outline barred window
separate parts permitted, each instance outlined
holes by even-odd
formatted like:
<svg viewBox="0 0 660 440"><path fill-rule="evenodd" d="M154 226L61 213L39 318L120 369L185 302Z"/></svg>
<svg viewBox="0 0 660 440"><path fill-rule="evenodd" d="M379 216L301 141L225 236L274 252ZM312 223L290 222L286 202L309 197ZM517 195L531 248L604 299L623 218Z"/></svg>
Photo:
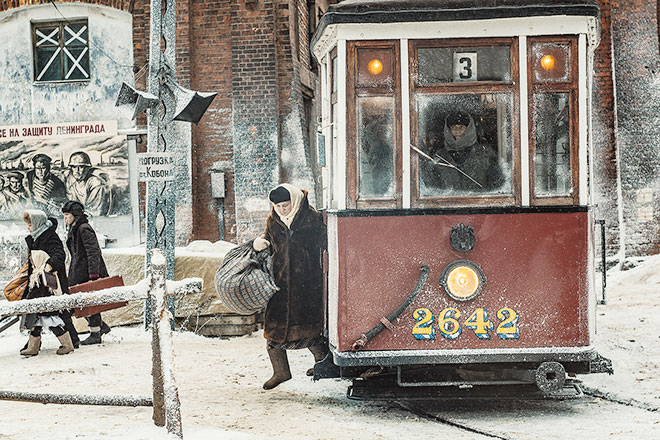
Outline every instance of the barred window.
<svg viewBox="0 0 660 440"><path fill-rule="evenodd" d="M88 24L87 20L41 23L33 23L34 71L34 81L39 82L89 80L89 53Z"/></svg>

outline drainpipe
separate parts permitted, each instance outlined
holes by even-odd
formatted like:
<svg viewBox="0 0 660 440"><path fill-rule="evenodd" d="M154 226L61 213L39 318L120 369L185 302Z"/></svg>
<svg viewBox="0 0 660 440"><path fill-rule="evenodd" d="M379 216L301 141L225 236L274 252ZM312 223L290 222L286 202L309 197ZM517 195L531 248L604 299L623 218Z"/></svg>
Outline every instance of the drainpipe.
<svg viewBox="0 0 660 440"><path fill-rule="evenodd" d="M218 209L218 224L219 240L224 240L225 237L224 232L224 199L226 194L225 189L225 173L216 169L211 169L209 173L211 177L211 190L212 198L217 199Z"/></svg>

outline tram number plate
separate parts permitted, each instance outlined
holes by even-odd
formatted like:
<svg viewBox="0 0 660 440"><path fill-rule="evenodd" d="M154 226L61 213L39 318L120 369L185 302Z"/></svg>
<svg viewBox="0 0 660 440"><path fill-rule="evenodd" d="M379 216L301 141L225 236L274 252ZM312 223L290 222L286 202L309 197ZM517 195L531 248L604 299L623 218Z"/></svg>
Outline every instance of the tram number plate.
<svg viewBox="0 0 660 440"><path fill-rule="evenodd" d="M436 329L445 339L452 340L456 339L461 335L463 328L471 329L479 339L489 340L491 337L493 331L502 340L519 339L518 314L513 309L506 307L497 310L497 326L489 319L488 312L483 308L477 308L468 318L461 322L461 313L457 308L449 307L443 310L436 316L427 308L418 308L413 313L413 317L416 321L412 331L414 338L420 340L434 340L436 336Z"/></svg>

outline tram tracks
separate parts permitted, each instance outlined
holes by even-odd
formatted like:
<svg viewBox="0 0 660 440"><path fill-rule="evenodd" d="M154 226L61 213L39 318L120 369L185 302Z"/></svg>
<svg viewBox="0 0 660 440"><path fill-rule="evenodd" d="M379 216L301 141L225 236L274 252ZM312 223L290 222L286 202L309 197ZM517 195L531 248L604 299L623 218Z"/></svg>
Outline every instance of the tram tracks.
<svg viewBox="0 0 660 440"><path fill-rule="evenodd" d="M660 407L631 398L624 398L611 393L604 392L594 388L586 387L582 385L581 387L583 391L584 395L597 398L609 402L617 404L636 408L651 412L660 412Z"/></svg>
<svg viewBox="0 0 660 440"><path fill-rule="evenodd" d="M503 440L513 440L509 437L506 437L469 426L465 424L453 421L443 417L435 415L419 409L409 407L406 402L398 401L394 401L393 403L399 408L405 411L427 420L445 425L459 429L463 431L480 435L489 438Z"/></svg>
<svg viewBox="0 0 660 440"><path fill-rule="evenodd" d="M458 429L467 433L477 434L487 439L512 440L515 437L507 437L506 434L490 432L490 431L474 427L467 423L452 420L452 419L420 408L414 405L410 405L410 401L392 400L392 405L397 408L423 419ZM586 405L585 398L595 398L601 400L603 405L610 404L615 404L650 412L656 414L660 413L660 407L631 398L624 397L602 391L595 388L587 387L581 384L582 396L576 399L567 399L564 401L572 401L579 405ZM556 400L548 400L548 402L559 402Z"/></svg>

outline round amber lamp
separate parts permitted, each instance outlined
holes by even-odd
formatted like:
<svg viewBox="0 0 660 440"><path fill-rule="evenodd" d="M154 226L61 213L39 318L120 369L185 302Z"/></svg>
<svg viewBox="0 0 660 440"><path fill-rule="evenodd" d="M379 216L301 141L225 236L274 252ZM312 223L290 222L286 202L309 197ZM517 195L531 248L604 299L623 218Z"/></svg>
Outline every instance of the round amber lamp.
<svg viewBox="0 0 660 440"><path fill-rule="evenodd" d="M369 62L367 67L369 72L373 75L377 75L381 73L383 70L383 63L378 59L374 59Z"/></svg>
<svg viewBox="0 0 660 440"><path fill-rule="evenodd" d="M470 297L478 290L480 283L479 276L473 268L466 266L458 266L449 272L447 276L447 288L454 296L462 299L466 299Z"/></svg>
<svg viewBox="0 0 660 440"><path fill-rule="evenodd" d="M540 61L541 66L544 70L549 71L553 70L555 67L556 62L556 58L552 55L547 55L543 56Z"/></svg>
<svg viewBox="0 0 660 440"><path fill-rule="evenodd" d="M455 260L444 269L440 279L440 283L448 295L452 298L459 301L468 301L478 296L483 289L486 283L486 278L481 268L475 263L469 260Z"/></svg>

